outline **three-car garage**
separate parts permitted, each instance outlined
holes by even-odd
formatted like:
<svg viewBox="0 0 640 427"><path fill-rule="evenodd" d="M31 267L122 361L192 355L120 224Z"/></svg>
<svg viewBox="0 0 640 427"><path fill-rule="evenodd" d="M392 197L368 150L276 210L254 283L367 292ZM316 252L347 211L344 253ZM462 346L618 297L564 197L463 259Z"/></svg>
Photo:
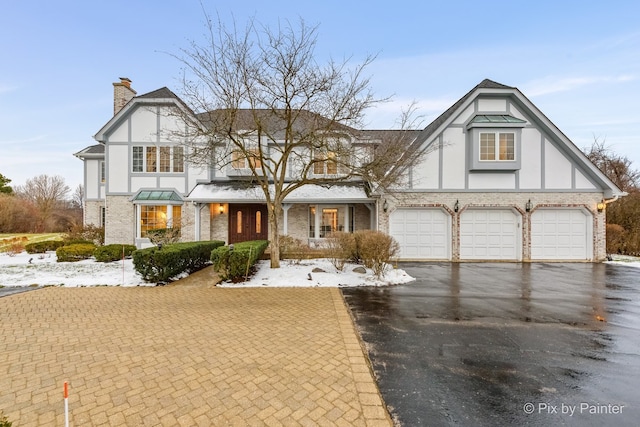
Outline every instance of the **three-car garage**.
<svg viewBox="0 0 640 427"><path fill-rule="evenodd" d="M514 208L502 207L469 207L456 214L441 207L401 207L390 213L389 222L390 235L396 239L400 246L400 259L409 260L451 260L456 258L462 261L520 261L524 259L537 260L590 261L593 257L593 215L584 208L564 207L541 207L530 213L522 213ZM530 242L528 250L523 250L526 241Z"/></svg>

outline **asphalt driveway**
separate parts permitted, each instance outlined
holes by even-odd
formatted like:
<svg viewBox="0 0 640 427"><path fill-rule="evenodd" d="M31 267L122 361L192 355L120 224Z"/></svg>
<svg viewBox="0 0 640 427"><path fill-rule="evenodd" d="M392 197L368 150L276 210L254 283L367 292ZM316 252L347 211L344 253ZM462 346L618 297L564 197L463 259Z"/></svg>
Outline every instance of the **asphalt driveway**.
<svg viewBox="0 0 640 427"><path fill-rule="evenodd" d="M640 412L640 270L624 266L600 264L501 264L404 263L399 266L419 280L410 284L389 288L356 288L342 290L369 353L382 395L396 424L404 426L494 425L638 425Z"/></svg>

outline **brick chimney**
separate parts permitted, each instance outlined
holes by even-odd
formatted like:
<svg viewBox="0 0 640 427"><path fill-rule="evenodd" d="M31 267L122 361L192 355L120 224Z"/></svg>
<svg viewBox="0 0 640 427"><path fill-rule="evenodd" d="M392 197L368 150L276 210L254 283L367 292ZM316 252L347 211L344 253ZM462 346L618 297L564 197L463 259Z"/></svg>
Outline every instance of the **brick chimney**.
<svg viewBox="0 0 640 427"><path fill-rule="evenodd" d="M114 115L118 113L136 94L136 91L131 88L131 80L126 77L120 77L120 82L113 83L114 89Z"/></svg>

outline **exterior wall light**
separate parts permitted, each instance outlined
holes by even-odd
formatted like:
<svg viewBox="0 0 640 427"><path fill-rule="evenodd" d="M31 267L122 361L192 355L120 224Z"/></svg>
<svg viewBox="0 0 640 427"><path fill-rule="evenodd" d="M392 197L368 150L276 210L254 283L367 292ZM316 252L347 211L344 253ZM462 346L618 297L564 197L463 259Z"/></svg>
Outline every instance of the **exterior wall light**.
<svg viewBox="0 0 640 427"><path fill-rule="evenodd" d="M605 207L605 203L603 199L602 201L597 204L597 210L600 214L604 209Z"/></svg>
<svg viewBox="0 0 640 427"><path fill-rule="evenodd" d="M221 202L219 205L219 213L222 214L224 213L224 206Z"/></svg>
<svg viewBox="0 0 640 427"><path fill-rule="evenodd" d="M530 198L526 204L525 203L525 208L526 212L530 212L531 211L533 206L531 201Z"/></svg>
<svg viewBox="0 0 640 427"><path fill-rule="evenodd" d="M383 211L386 213L387 212L389 207L388 204L387 200L385 199L383 203Z"/></svg>
<svg viewBox="0 0 640 427"><path fill-rule="evenodd" d="M458 212L460 207L459 200L456 200L455 204L454 205L454 211L457 213Z"/></svg>

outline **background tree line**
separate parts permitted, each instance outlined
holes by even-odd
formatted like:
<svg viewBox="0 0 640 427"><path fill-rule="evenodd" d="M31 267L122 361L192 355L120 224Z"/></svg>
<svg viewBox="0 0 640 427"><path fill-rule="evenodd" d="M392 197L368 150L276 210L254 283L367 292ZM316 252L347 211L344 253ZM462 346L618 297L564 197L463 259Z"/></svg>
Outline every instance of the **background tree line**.
<svg viewBox="0 0 640 427"><path fill-rule="evenodd" d="M640 172L632 167L632 162L626 157L615 154L604 142L596 138L590 148L584 150L588 158L610 179L622 190L629 194L612 203L608 204L606 209L607 227L607 253L612 254L620 254L640 256L640 190L639 186Z"/></svg>
<svg viewBox="0 0 640 427"><path fill-rule="evenodd" d="M31 233L54 232L66 232L76 227L82 227L83 215L82 208L83 188L80 184L73 192L61 176L39 175L26 181L25 185L10 187L11 180L0 173L0 233Z"/></svg>

